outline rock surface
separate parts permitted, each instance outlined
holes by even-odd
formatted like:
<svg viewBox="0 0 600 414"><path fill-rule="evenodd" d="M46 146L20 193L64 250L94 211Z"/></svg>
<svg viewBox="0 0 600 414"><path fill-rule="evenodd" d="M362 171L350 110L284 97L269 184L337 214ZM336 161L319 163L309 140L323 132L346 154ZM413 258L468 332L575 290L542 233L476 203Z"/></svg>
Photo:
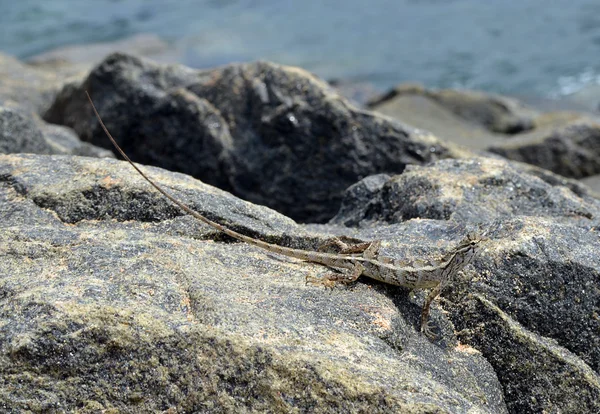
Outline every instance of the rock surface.
<svg viewBox="0 0 600 414"><path fill-rule="evenodd" d="M63 74L45 70L23 63L10 56L0 53L0 106L13 106L17 104L26 111L41 114L48 109L56 94L61 88L66 81Z"/></svg>
<svg viewBox="0 0 600 414"><path fill-rule="evenodd" d="M361 178L379 172L401 172L407 164L421 164L440 158L461 156L469 153L442 142L428 133L417 131L384 117L355 108L333 91L328 85L302 70L264 62L231 65L209 71L197 71L177 65L164 67L129 55L115 54L108 57L92 71L84 82L66 86L45 116L46 121L71 126L82 139L101 146L110 146L85 99L84 90L89 90L109 128L134 160L189 174L253 202L271 207L297 220L319 222L329 219L337 211L343 190Z"/></svg>
<svg viewBox="0 0 600 414"><path fill-rule="evenodd" d="M70 128L46 123L32 113L28 114L18 107L6 107L0 106L0 153L23 153L79 155L97 157L114 157L112 152L81 141Z"/></svg>
<svg viewBox="0 0 600 414"><path fill-rule="evenodd" d="M306 276L326 274L324 267L280 258L241 243L234 243L182 214L119 161L61 156L0 155L0 264L0 408L9 411L56 412L77 409L81 412L143 412L172 410L179 412L311 412L502 413L507 411L495 373L477 350L457 344L449 335L432 344L416 331L423 294L411 297L406 289L363 280L353 286L340 286L331 291L304 283ZM285 245L314 248L326 235L308 232L274 211L245 202L184 175L148 168L156 179L197 210L240 231ZM387 232L387 249L403 255L438 254L448 249L459 235L455 226L443 221L412 220Z"/></svg>
<svg viewBox="0 0 600 414"><path fill-rule="evenodd" d="M537 165L566 177L579 178L600 174L600 124L590 119L576 119L558 127L552 126L544 128L539 128L534 131L496 144L489 148L490 151L511 159Z"/></svg>
<svg viewBox="0 0 600 414"><path fill-rule="evenodd" d="M599 154L600 119L590 114L568 111L540 112L521 104L515 99L469 91L441 90L428 90L418 85L407 84L400 86L368 103L370 108L419 128L430 131L438 137L477 150L485 150L513 160L529 163L571 178L584 178L600 174Z"/></svg>
<svg viewBox="0 0 600 414"><path fill-rule="evenodd" d="M469 230L489 237L465 273L450 284L431 312L438 339L430 342L417 331L425 292L415 292L365 279L329 290L305 283L307 276L322 276L330 271L324 267L283 258L240 243L190 219L149 187L127 164L115 160L51 155L0 155L0 411L15 412L413 412L483 413L600 412L600 200L587 186L536 166L497 158L440 159L470 157L474 154L382 116L355 108L306 71L262 62L198 71L178 66L161 66L127 55L111 55L84 78L73 65L32 67L0 56L0 137L0 151L102 155L91 144L80 144L71 128L42 122L35 114L43 112L46 120L71 126L89 141L108 144L82 93L89 89L112 132L135 159L192 173L255 202L271 205L301 220L323 221L343 206L329 224L300 225L273 210L257 206L187 176L147 167L151 175L194 209L245 234L287 246L314 250L335 234L350 240L382 240L381 255L417 263L444 255ZM432 92L407 86L377 106L407 110L418 123L434 117L442 137L454 135L473 148L502 148L504 155L546 167L593 184L598 176L595 121L572 113L541 114L500 97L453 91Z"/></svg>
<svg viewBox="0 0 600 414"><path fill-rule="evenodd" d="M0 160L1 239L0 257L0 399L8 409L44 412L78 406L85 412L113 409L128 412L171 409L193 411L278 411L457 412L594 412L600 410L600 288L600 230L600 203L581 184L530 166L496 159L443 160L426 167L411 166L401 176L370 176L348 190L342 211L331 224L302 227L269 209L253 205L183 175L147 167L153 177L195 209L243 233L288 246L313 249L333 234L364 240L383 239L381 255L422 261L445 253L467 230L477 230L490 238L472 264L444 293L443 313L434 305L432 319L441 336L432 343L416 331L424 292L412 296L405 288L389 286L364 278L350 286L338 286L331 291L304 283L307 275L321 276L329 271L323 267L281 258L231 240L181 214L120 161L59 156L1 155ZM364 208L362 198L374 201Z"/></svg>
<svg viewBox="0 0 600 414"><path fill-rule="evenodd" d="M370 225L388 223L401 226L416 220L433 220L478 228L490 238L485 249L475 260L468 282L454 284L448 293L449 302L443 302L460 342L481 351L494 367L504 390L504 396L509 412L517 413L558 412L595 412L600 410L600 214L600 202L581 184L525 165L498 160L480 158L472 160L444 160L427 167L410 167L401 175L368 177L349 189L340 212L331 222L365 228L362 237L369 238L367 230Z"/></svg>
<svg viewBox="0 0 600 414"><path fill-rule="evenodd" d="M383 95L370 101L367 105L378 112L389 108L389 104L404 97L419 97L436 104L441 108L449 111L464 122L469 122L493 133L508 134L513 134L529 130L534 127L534 117L538 115L537 111L527 107L514 99L498 95L487 94L475 91L447 89L441 90L429 90L419 85L402 84ZM397 113L398 117L402 118L403 113Z"/></svg>

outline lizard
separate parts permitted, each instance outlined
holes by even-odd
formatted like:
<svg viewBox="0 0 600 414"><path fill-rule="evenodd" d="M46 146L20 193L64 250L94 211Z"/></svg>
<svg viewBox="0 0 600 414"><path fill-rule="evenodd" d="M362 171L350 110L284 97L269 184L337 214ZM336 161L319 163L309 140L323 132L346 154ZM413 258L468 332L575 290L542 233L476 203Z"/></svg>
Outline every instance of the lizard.
<svg viewBox="0 0 600 414"><path fill-rule="evenodd" d="M161 194L185 212L196 219L233 238L276 254L324 265L339 272L326 275L322 280L322 284L331 286L337 282L352 283L362 275L384 283L412 289L431 289L423 304L420 321L420 331L430 338L435 337L428 322L431 304L455 275L471 262L483 238L472 234L468 235L439 260L426 265L413 267L390 257L379 255L380 241L367 242L348 249L348 253L341 252L335 253L291 248L271 243L242 234L209 219L191 208L176 198L150 178L130 159L117 143L102 120L88 92L86 91L87 98L100 125L104 132L121 155L145 180Z"/></svg>

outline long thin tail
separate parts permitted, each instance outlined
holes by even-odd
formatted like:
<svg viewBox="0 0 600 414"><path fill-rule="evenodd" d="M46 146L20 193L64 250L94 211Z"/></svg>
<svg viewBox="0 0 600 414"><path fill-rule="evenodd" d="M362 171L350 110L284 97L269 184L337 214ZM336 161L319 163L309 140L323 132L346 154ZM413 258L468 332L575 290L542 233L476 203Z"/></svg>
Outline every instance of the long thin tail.
<svg viewBox="0 0 600 414"><path fill-rule="evenodd" d="M101 118L88 92L85 91L96 117L105 133L108 137L113 145L128 163L151 185L158 191L181 209L195 218L220 231L234 238L270 251L289 256L301 258L305 252L309 256L309 252L303 250L293 249L269 243L243 235L232 230L205 217L192 209L174 197L151 179L137 166L133 162L121 148L108 130ZM304 260L310 260L308 257Z"/></svg>

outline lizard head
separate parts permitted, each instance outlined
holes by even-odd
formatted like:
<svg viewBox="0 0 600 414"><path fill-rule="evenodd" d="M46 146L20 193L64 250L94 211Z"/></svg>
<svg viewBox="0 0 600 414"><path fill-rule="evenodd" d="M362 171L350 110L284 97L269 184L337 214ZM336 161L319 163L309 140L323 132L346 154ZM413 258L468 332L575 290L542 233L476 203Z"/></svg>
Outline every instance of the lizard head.
<svg viewBox="0 0 600 414"><path fill-rule="evenodd" d="M458 266L459 264L461 268L465 266L471 262L476 253L480 243L488 239L476 234L470 233L452 250L453 259Z"/></svg>

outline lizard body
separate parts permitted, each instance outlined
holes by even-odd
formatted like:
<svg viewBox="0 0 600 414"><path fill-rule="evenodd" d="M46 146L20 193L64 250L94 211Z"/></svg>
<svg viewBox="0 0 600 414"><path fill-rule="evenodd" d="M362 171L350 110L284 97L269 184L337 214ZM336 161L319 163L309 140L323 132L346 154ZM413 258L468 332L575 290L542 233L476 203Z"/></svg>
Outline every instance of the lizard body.
<svg viewBox="0 0 600 414"><path fill-rule="evenodd" d="M425 301L421 316L421 331L431 337L431 332L427 322L431 303L440 293L442 289L448 281L471 261L475 254L481 238L469 235L439 261L425 266L411 266L389 257L379 255L380 241L365 243L363 247L348 253L330 253L290 248L270 243L244 235L213 221L193 210L185 204L174 197L151 179L137 166L133 162L120 147L112 136L103 122L89 95L86 90L87 97L102 128L114 146L129 164L151 185L164 196L183 210L195 218L233 238L274 253L319 264L346 272L334 273L326 276L325 281L331 284L338 282L348 283L352 282L362 275L384 283L414 289L432 289Z"/></svg>

